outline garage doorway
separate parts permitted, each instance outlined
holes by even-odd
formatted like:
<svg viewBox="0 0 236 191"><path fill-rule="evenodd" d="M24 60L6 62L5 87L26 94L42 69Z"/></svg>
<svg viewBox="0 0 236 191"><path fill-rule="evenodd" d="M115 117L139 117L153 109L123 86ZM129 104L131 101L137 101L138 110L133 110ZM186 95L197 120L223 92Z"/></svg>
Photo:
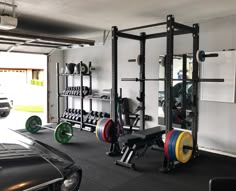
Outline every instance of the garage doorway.
<svg viewBox="0 0 236 191"><path fill-rule="evenodd" d="M38 54L16 53L9 53L1 52L0 55L0 106L2 102L7 102L11 105L11 109L9 115L5 116L7 114L2 111L3 115L0 119L0 124L1 128L9 128L18 130L25 128L25 123L28 118L33 115L37 115L42 119L43 123L47 123L47 55ZM6 103L2 104L2 106L6 106Z"/></svg>

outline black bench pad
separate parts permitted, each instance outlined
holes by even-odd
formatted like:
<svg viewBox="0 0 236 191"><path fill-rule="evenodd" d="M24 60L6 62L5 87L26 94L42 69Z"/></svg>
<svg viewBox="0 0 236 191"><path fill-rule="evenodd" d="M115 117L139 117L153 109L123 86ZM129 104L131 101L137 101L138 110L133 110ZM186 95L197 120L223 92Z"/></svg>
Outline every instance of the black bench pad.
<svg viewBox="0 0 236 191"><path fill-rule="evenodd" d="M164 134L165 133L165 129L162 127L158 126L156 127L150 128L143 131L138 131L131 134L137 137L140 137L142 139L151 139L157 136L160 136Z"/></svg>
<svg viewBox="0 0 236 191"><path fill-rule="evenodd" d="M129 134L119 137L119 141L124 143L128 145L132 145L138 143L142 143L140 142L151 140L155 138L164 134L165 132L165 130L161 127L158 126L158 127L151 128L143 131L138 131L131 134Z"/></svg>
<svg viewBox="0 0 236 191"><path fill-rule="evenodd" d="M119 137L119 142L122 142L126 144L127 145L132 145L136 143L138 143L136 142L143 140L139 137L135 136L131 134L129 134Z"/></svg>

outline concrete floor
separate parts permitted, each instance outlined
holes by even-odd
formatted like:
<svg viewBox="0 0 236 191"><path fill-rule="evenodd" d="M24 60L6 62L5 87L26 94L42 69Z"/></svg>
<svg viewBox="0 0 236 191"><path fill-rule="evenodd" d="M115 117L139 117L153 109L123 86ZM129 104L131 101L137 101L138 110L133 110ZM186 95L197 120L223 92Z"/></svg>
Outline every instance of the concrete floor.
<svg viewBox="0 0 236 191"><path fill-rule="evenodd" d="M16 130L23 129L25 128L25 124L27 119L31 116L33 115L37 115L37 116L41 117L42 120L44 115L43 113L31 112L27 112L19 111L12 109L10 113L7 117L4 118L0 118L0 127L3 128L8 128Z"/></svg>

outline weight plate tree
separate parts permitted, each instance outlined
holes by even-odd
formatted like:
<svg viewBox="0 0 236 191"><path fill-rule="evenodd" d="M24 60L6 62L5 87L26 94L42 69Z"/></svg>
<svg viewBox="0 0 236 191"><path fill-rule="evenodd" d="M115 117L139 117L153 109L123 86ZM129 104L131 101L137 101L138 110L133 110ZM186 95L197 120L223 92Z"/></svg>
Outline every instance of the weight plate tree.
<svg viewBox="0 0 236 191"><path fill-rule="evenodd" d="M53 128L49 125L43 125L42 127L42 122L41 118L35 115L30 117L29 117L26 122L25 125L26 130L31 133L36 133L41 129L47 129L53 131L54 131L54 137L56 141L62 144L65 144L69 142L73 136L73 128L71 124L67 122L62 122L57 125L55 129Z"/></svg>

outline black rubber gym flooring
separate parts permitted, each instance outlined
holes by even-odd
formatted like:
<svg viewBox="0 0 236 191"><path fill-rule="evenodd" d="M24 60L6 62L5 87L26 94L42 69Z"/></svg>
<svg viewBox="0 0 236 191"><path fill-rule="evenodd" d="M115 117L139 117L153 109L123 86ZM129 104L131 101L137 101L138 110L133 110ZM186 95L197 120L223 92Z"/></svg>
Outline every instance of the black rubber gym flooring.
<svg viewBox="0 0 236 191"><path fill-rule="evenodd" d="M69 144L65 145L59 144L53 140L53 132L45 130L33 135L28 133L25 133L66 153L74 159L76 163L82 167L83 171L83 175L81 187L80 191L207 191L209 179L216 177L228 176L231 177L236 177L236 158L232 158L204 152L200 152L200 157L189 164L183 166L168 174L159 173L159 168L162 166L163 155L162 151L148 150L144 157L134 160L137 167L136 171L115 165L114 161L120 157L113 158L106 156L105 152L109 150L109 144L99 142L96 138L95 134L78 130L75 129L74 136Z"/></svg>

